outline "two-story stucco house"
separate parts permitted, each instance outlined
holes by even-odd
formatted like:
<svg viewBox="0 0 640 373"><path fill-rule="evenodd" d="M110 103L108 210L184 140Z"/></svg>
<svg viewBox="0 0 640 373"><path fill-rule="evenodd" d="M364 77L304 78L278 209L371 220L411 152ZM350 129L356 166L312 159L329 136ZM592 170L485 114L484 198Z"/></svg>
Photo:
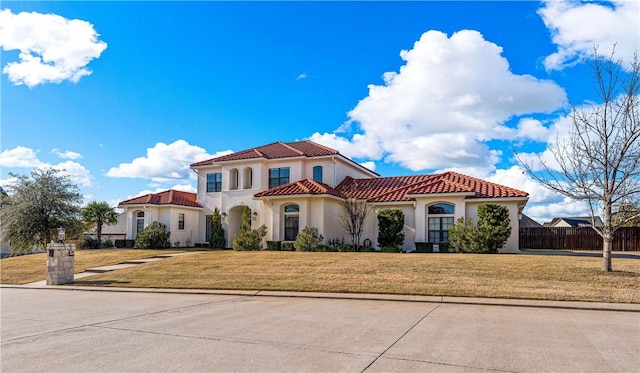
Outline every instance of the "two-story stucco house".
<svg viewBox="0 0 640 373"><path fill-rule="evenodd" d="M193 243L206 243L210 234L210 220L215 208L220 209L229 247L240 226L242 211L246 205L251 209L254 228L264 224L268 229L266 240L279 241L293 241L300 230L306 226L316 227L326 240L336 238L350 240L339 222L340 202L347 198L365 199L376 211L391 208L402 209L405 217L405 239L403 250L413 251L417 242L448 242L448 228L460 217L476 219L478 205L489 202L508 206L513 233L502 252L518 252L518 218L528 199L528 193L453 172L437 174L396 177L383 177L345 157L335 150L310 141L287 142L278 142L195 163L190 166L197 174L197 193L192 208L200 214ZM372 215L367 221L363 240L368 238L377 247L377 217ZM128 237L133 238L134 225L129 223ZM139 209L128 214L128 219L144 211ZM145 220L143 224L149 224L152 220Z"/></svg>

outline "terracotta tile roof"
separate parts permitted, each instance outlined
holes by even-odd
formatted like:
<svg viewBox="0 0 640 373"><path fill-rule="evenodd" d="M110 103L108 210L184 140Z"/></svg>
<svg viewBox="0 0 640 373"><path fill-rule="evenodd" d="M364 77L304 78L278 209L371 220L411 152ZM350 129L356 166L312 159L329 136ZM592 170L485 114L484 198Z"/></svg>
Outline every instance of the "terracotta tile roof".
<svg viewBox="0 0 640 373"><path fill-rule="evenodd" d="M169 190L162 192L149 194L137 197L120 202L118 206L139 205L144 205L148 204L153 205L174 205L192 207L201 207L196 201L196 194L193 193L175 190Z"/></svg>
<svg viewBox="0 0 640 373"><path fill-rule="evenodd" d="M339 197L343 197L343 195L335 189L325 184L307 178L302 180L290 183L260 192L254 195L255 198L266 197L300 195L333 195Z"/></svg>
<svg viewBox="0 0 640 373"><path fill-rule="evenodd" d="M207 160L191 164L192 167L197 166L203 166L212 164L216 162L233 161L258 158L271 159L298 157L312 157L332 155L338 155L338 151L316 143L311 141L306 140L304 141L291 142L285 143L281 142L277 142L237 152Z"/></svg>
<svg viewBox="0 0 640 373"><path fill-rule="evenodd" d="M335 188L346 196L366 199L371 202L396 202L413 200L415 195L442 193L471 193L467 198L494 198L517 197L528 197L527 193L511 188L453 172L447 172L440 174L361 179L346 178Z"/></svg>

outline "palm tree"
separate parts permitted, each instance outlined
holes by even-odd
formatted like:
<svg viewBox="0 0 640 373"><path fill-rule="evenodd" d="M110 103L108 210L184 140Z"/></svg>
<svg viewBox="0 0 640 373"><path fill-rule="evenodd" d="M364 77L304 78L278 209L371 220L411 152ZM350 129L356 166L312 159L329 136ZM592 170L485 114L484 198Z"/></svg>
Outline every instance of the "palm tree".
<svg viewBox="0 0 640 373"><path fill-rule="evenodd" d="M97 239L100 246L102 243L101 237L103 224L110 225L117 224L118 222L119 214L106 202L102 202L92 201L82 210L82 216L85 222L89 225L95 224L97 231Z"/></svg>

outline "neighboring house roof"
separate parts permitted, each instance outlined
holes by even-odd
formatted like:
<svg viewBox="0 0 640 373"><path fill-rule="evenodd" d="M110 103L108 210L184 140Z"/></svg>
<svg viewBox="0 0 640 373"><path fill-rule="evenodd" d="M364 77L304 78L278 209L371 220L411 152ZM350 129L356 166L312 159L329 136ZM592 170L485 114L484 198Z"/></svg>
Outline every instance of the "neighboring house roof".
<svg viewBox="0 0 640 373"><path fill-rule="evenodd" d="M131 205L172 205L202 208L196 201L196 194L172 189L158 193L153 193L137 197L120 202L119 207L125 207Z"/></svg>
<svg viewBox="0 0 640 373"><path fill-rule="evenodd" d="M339 152L335 150L311 141L307 141L287 142L289 143L277 142L225 155L191 164L191 167L209 165L217 162L232 161L261 158L266 159L291 158L294 157L313 157L335 155L339 155Z"/></svg>
<svg viewBox="0 0 640 373"><path fill-rule="evenodd" d="M308 179L284 185L256 194L255 198L263 197L308 194L328 194L340 197L347 197L365 199L370 202L393 202L412 201L419 195L451 193L464 193L469 198L501 198L518 197L525 198L529 195L524 192L511 188L453 172L447 172L440 174L358 179L347 177L334 189L324 184Z"/></svg>
<svg viewBox="0 0 640 373"><path fill-rule="evenodd" d="M591 217L562 217L558 218L553 218L551 222L547 222L542 225L548 227L556 227L564 223L571 227L582 227L591 226ZM602 224L600 217L596 217L595 222L596 226L601 226Z"/></svg>
<svg viewBox="0 0 640 373"><path fill-rule="evenodd" d="M519 227L522 228L532 228L543 227L543 225L524 214L522 214L519 223Z"/></svg>

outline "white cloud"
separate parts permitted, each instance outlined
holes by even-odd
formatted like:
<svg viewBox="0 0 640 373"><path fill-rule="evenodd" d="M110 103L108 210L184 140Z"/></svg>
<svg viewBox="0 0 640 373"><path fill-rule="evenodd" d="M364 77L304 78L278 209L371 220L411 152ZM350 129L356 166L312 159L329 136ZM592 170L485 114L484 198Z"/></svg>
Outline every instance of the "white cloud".
<svg viewBox="0 0 640 373"><path fill-rule="evenodd" d="M362 166L370 170L375 172L376 166L375 162L371 161L367 161L367 162L358 163Z"/></svg>
<svg viewBox="0 0 640 373"><path fill-rule="evenodd" d="M32 149L21 146L15 148L3 151L0 155L0 166L11 168L51 168L62 171L62 174L68 176L71 181L82 186L90 187L93 186L92 181L93 177L88 169L76 162L70 160L53 165L42 161L37 158L37 152ZM71 157L80 154L72 152L66 152L61 154L71 153ZM59 154L58 149L53 149L52 154Z"/></svg>
<svg viewBox="0 0 640 373"><path fill-rule="evenodd" d="M339 130L347 130L357 124L358 133L350 139L334 134L314 134L311 139L335 148L352 157L391 161L415 171L426 169L445 168L493 167L499 154L491 150L483 141L533 135L528 127L520 131L506 127L504 123L512 117L532 113L551 113L567 104L566 92L555 83L528 75L517 75L511 72L508 61L501 55L502 48L485 40L478 31L462 30L449 37L442 32L430 31L424 33L411 50L404 50L399 54L406 63L398 72L384 73L384 85L369 85L369 95L360 101L349 114L350 120Z"/></svg>
<svg viewBox="0 0 640 373"><path fill-rule="evenodd" d="M301 73L303 74L299 74L296 78L296 80L300 80L305 79L307 78L307 74L305 73Z"/></svg>
<svg viewBox="0 0 640 373"><path fill-rule="evenodd" d="M68 176L71 181L82 186L89 187L93 186L92 181L93 177L88 169L82 165L76 162L72 161L65 161L67 162L60 163L56 165L50 166L54 169L61 171L62 174Z"/></svg>
<svg viewBox="0 0 640 373"><path fill-rule="evenodd" d="M82 155L76 152L70 151L68 150L63 152L59 149L57 148L53 148L51 152L61 158L66 159L74 160L77 159L82 158Z"/></svg>
<svg viewBox="0 0 640 373"><path fill-rule="evenodd" d="M12 167L31 168L35 168L46 165L40 161L37 157L37 152L32 149L21 146L17 146L16 148L6 150L0 153L0 166L11 168Z"/></svg>
<svg viewBox="0 0 640 373"><path fill-rule="evenodd" d="M121 178L137 178L150 179L156 182L174 182L178 180L188 181L193 173L189 166L192 163L204 160L218 156L231 153L230 150L219 152L214 155L208 154L203 148L191 145L183 140L178 140L170 144L159 142L152 148L147 148L147 156L136 158L130 163L123 163L116 167L109 169L106 175L110 177Z"/></svg>
<svg viewBox="0 0 640 373"><path fill-rule="evenodd" d="M598 45L598 53L605 56L610 56L614 44L616 44L616 57L622 59L626 68L640 45L640 1L584 2L569 0L547 0L538 12L546 26L550 30L553 42L558 46L558 51L545 58L544 65L547 70L560 70L565 67L574 65L586 57L592 56L594 46Z"/></svg>
<svg viewBox="0 0 640 373"><path fill-rule="evenodd" d="M19 62L8 62L2 70L14 84L31 87L46 83L59 83L66 80L76 83L84 76L90 75L91 71L86 67L94 58L98 58L107 47L105 42L98 40L98 34L91 23L76 19L67 19L58 15L22 12L14 15L9 8L0 12L0 46L6 51L19 50Z"/></svg>

